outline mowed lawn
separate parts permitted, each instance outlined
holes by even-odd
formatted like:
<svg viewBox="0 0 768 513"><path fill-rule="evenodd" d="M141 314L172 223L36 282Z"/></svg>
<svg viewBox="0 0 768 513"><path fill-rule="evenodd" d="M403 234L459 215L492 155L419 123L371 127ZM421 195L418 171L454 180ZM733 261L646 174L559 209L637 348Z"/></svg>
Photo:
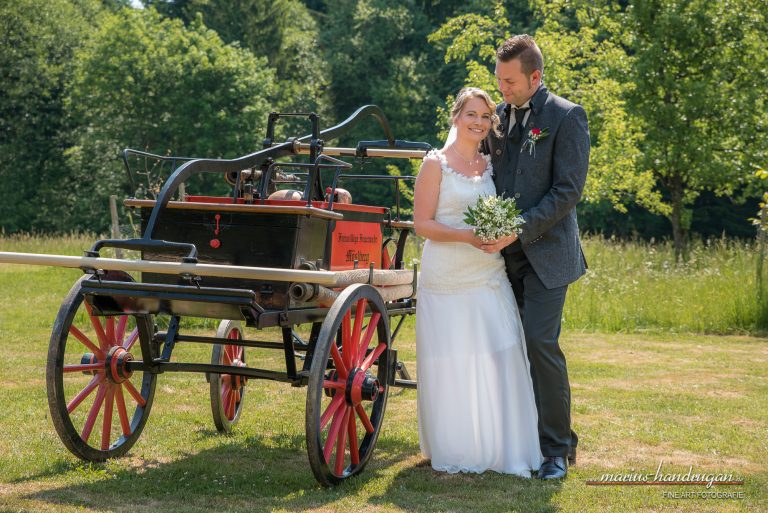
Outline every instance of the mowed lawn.
<svg viewBox="0 0 768 513"><path fill-rule="evenodd" d="M433 472L419 453L415 391L392 389L375 457L362 475L332 490L321 488L311 475L305 451L304 414L305 389L264 381L250 381L243 417L231 436L218 435L211 419L207 383L201 374L161 374L154 403L144 434L127 456L104 464L87 464L71 456L60 443L49 417L45 386L45 363L50 329L60 303L79 271L0 265L0 454L0 511L230 512L237 511L449 512L556 511L572 512L641 511L739 512L768 510L768 340L754 337L683 334L619 334L566 331L561 340L569 362L573 399L573 423L580 436L579 460L564 482L547 483L490 473L485 475L446 475ZM586 482L600 479L604 473L654 473L661 463L665 472L730 473L744 485L630 486L591 486ZM400 356L415 373L413 322L408 323L396 343ZM179 360L208 361L210 347L178 345L174 357ZM280 354L253 351L248 361L281 370ZM687 492L743 493L742 499L666 497ZM212 334L215 324L195 330ZM257 336L278 338L278 333L266 332Z"/></svg>

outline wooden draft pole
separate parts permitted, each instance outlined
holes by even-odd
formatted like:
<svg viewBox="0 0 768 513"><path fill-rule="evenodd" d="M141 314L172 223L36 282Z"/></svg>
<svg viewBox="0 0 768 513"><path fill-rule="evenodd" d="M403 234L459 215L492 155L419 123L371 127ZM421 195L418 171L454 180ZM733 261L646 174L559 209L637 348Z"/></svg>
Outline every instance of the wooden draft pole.
<svg viewBox="0 0 768 513"><path fill-rule="evenodd" d="M374 286L381 287L412 284L414 280L414 272L410 270L380 270L358 269L346 271L320 271L209 264L102 258L68 256L44 254L0 252L0 264L38 265L71 268L113 270L129 272L145 272L162 274L203 276L257 280L302 282L316 284L332 288L338 288L357 283L369 283Z"/></svg>

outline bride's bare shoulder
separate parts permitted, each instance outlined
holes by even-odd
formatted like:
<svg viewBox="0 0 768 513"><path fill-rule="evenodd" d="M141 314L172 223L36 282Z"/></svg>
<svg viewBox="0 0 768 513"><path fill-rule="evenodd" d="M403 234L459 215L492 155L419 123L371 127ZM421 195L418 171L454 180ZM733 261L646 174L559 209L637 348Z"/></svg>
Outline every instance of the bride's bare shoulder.
<svg viewBox="0 0 768 513"><path fill-rule="evenodd" d="M420 172L420 174L425 171L432 173L440 173L442 164L442 156L439 152L439 150L431 150L424 156Z"/></svg>

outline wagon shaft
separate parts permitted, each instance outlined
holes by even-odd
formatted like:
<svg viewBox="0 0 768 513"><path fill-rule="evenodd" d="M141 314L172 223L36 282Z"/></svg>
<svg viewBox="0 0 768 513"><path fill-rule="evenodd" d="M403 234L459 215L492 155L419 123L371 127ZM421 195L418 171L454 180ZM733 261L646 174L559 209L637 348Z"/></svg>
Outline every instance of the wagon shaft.
<svg viewBox="0 0 768 513"><path fill-rule="evenodd" d="M367 270L333 271L316 271L208 264L200 264L173 262L66 256L58 255L6 252L0 252L0 263L87 269L116 270L130 272L148 272L162 274L184 276L203 276L275 281L302 282L336 288L358 283L368 283L371 272ZM373 270L371 284L377 286L407 285L413 281L414 273L410 270Z"/></svg>

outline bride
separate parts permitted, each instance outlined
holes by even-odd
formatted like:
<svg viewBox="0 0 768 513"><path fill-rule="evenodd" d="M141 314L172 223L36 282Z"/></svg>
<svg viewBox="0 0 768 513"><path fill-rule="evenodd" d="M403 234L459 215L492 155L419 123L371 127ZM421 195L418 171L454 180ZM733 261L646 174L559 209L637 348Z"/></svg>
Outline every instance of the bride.
<svg viewBox="0 0 768 513"><path fill-rule="evenodd" d="M490 158L478 152L478 147L491 130L498 130L494 103L485 91L475 88L465 88L458 95L451 111L451 118L455 133L441 150L430 152L425 158L416 182L414 202L414 223L417 234L426 238L421 261L416 320L419 437L421 450L434 469L451 473L495 471L527 477L540 466L542 460L537 429L537 415L520 317L501 253L485 253L480 248L482 241L463 220L467 206L474 204L479 196L495 195Z"/></svg>

